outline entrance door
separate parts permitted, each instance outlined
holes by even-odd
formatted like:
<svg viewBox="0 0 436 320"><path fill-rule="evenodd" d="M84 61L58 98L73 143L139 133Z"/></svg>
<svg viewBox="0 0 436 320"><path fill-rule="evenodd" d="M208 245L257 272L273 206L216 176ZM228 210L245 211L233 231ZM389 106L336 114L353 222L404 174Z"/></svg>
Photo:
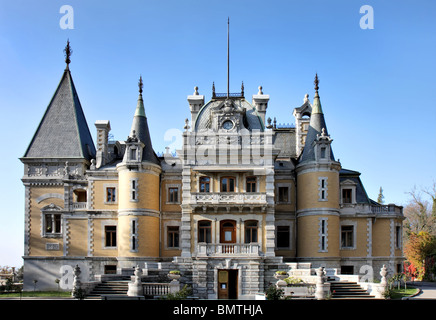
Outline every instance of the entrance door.
<svg viewBox="0 0 436 320"><path fill-rule="evenodd" d="M238 274L238 270L218 270L218 299L238 299L237 291L238 293L238 280L237 282Z"/></svg>

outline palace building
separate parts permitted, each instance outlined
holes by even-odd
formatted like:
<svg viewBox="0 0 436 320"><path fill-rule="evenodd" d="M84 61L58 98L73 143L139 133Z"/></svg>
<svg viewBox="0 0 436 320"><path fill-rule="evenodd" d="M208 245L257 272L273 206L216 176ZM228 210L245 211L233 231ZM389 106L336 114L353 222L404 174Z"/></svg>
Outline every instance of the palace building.
<svg viewBox="0 0 436 320"><path fill-rule="evenodd" d="M196 296L203 298L249 298L265 290L274 279L274 271L287 269L299 263L315 268L321 266L336 270L338 274L358 274L363 266L373 267L375 276L384 264L394 273L400 270L403 259L401 238L403 217L402 208L393 204L381 205L368 197L358 171L342 168L333 151L333 142L324 117L329 108L321 106L318 75L315 79L314 101L306 94L302 105L293 109L295 126L279 126L267 116L269 97L260 87L249 103L242 84L241 93L216 93L214 85L209 102L196 90L186 98L192 119L186 119L183 135L183 147L175 153L156 154L152 145L153 133L148 130L147 97L140 78L137 103L131 107L132 127L125 129L127 140L114 142L109 139L111 127L109 120L95 120L96 139L95 145L70 72L70 48L68 42L66 49L66 68L42 119L21 160L24 165L25 211L24 290L34 289L34 280L38 280L38 289L56 288L55 279L64 276L65 266L80 266L82 282L93 281L103 274L133 274L133 267L138 266L146 270L153 268L164 275L170 270L181 270L181 282L191 286Z"/></svg>

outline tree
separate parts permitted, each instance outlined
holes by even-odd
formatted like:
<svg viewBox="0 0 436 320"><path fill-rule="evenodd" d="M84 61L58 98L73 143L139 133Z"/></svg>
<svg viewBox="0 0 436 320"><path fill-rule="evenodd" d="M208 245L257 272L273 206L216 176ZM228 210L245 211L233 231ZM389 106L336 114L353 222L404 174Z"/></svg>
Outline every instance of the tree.
<svg viewBox="0 0 436 320"><path fill-rule="evenodd" d="M383 204L384 203L384 199L383 190L381 186L379 190L379 194L377 200L377 201L379 204Z"/></svg>
<svg viewBox="0 0 436 320"><path fill-rule="evenodd" d="M415 273L418 279L418 280L422 280L426 275L425 265L425 261L426 257L436 252L436 237L425 231L420 231L419 233L411 232L407 241L404 247L404 252L405 256L412 267L412 269L416 270Z"/></svg>
<svg viewBox="0 0 436 320"><path fill-rule="evenodd" d="M436 183L434 183L432 189L424 189L423 192L431 197L431 202L422 197L422 192L418 191L415 186L408 194L412 197L408 204L404 208L404 215L406 219L404 223L406 238L412 233L418 233L421 231L427 232L432 235L436 236Z"/></svg>

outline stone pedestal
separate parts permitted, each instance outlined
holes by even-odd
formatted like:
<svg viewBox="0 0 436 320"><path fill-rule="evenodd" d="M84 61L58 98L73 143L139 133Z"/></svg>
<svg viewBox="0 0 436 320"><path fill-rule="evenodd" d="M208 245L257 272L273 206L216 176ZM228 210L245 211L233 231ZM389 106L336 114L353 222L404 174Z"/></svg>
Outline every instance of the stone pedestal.
<svg viewBox="0 0 436 320"><path fill-rule="evenodd" d="M141 270L138 265L135 269L134 276L135 274L134 281L128 283L128 290L127 295L130 296L143 296L143 290L141 278Z"/></svg>

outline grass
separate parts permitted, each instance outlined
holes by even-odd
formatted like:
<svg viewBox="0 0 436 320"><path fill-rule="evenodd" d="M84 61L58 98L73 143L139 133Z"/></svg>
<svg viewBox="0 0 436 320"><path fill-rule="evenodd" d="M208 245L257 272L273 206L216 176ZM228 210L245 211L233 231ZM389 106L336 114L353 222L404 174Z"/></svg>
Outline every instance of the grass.
<svg viewBox="0 0 436 320"><path fill-rule="evenodd" d="M391 292L391 299L402 299L403 297L407 297L417 293L419 289L411 287L406 289L402 288L398 290L399 289L393 289Z"/></svg>
<svg viewBox="0 0 436 320"><path fill-rule="evenodd" d="M24 291L21 293L21 297L71 297L71 292L67 291ZM16 297L20 297L20 293L14 292L16 293L0 293L0 299L3 298Z"/></svg>

